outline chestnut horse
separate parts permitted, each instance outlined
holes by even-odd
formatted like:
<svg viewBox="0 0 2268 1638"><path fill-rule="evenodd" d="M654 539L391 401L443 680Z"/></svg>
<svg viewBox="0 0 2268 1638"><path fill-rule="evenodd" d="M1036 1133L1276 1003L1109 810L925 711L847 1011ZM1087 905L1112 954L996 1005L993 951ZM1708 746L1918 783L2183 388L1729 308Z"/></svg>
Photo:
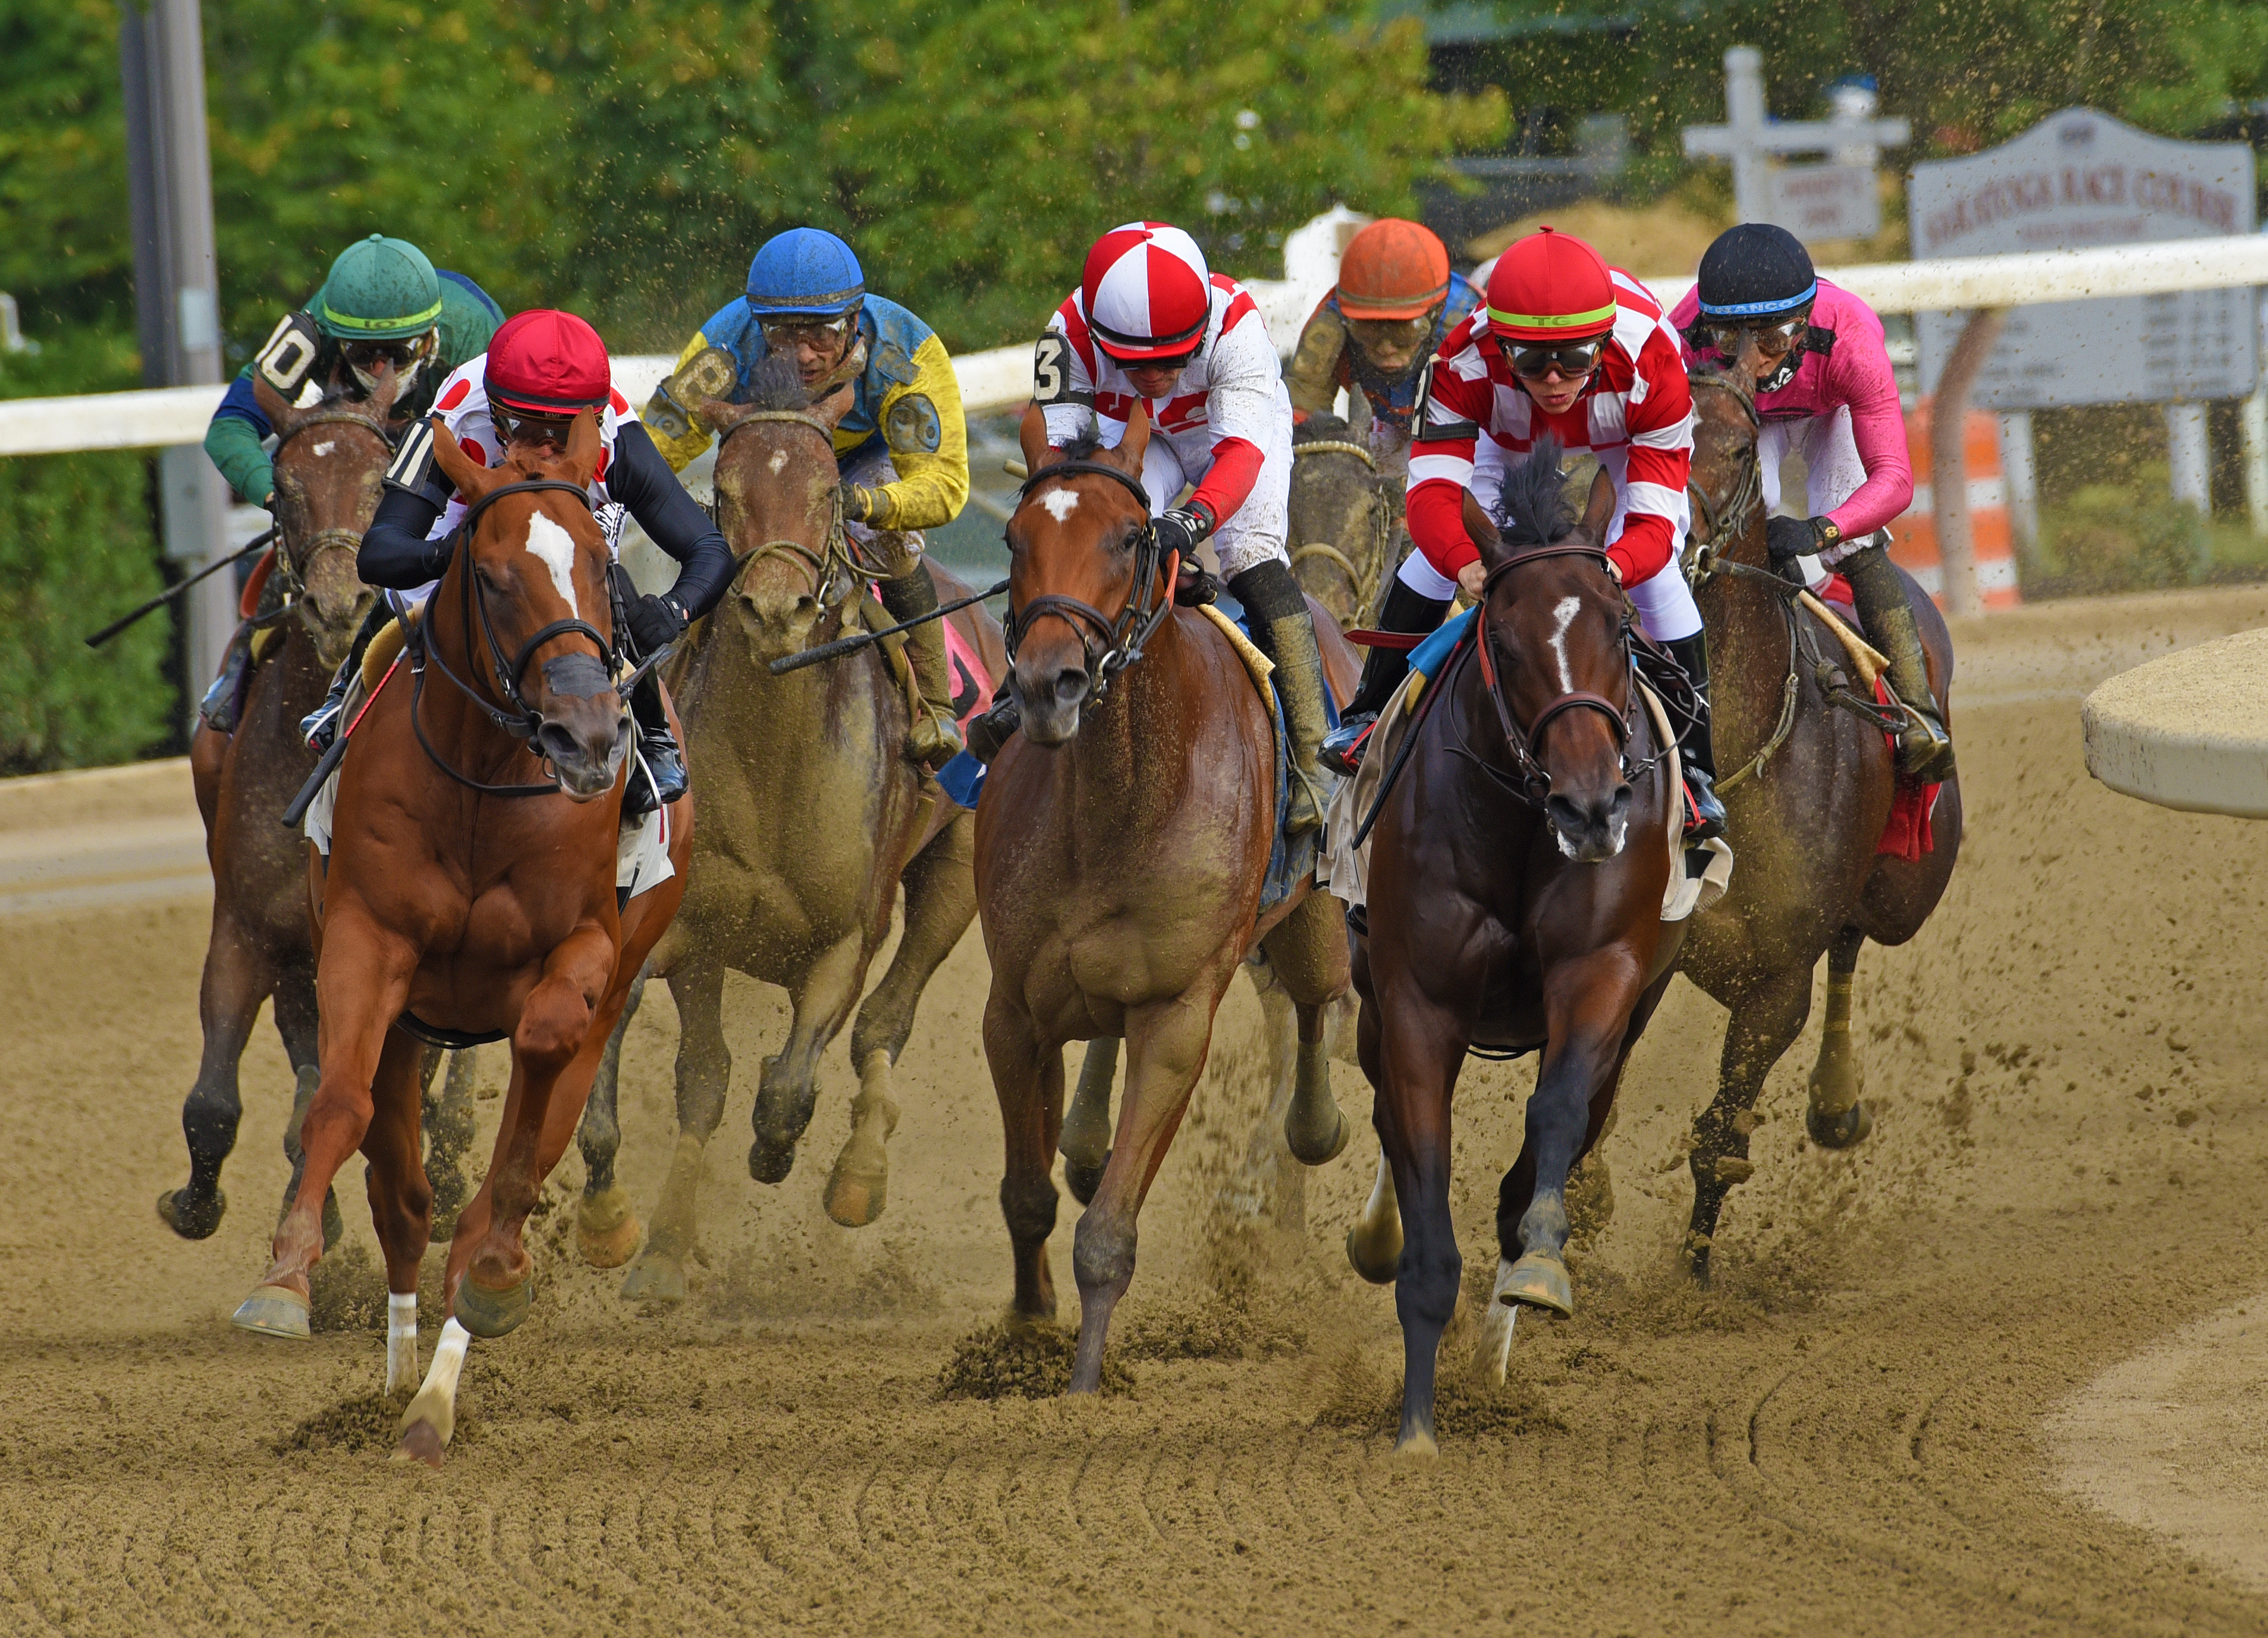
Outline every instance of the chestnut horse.
<svg viewBox="0 0 2268 1638"><path fill-rule="evenodd" d="M187 1186L160 1194L158 1213L183 1238L205 1239L217 1229L226 1207L219 1174L235 1143L241 1109L238 1065L263 1002L273 996L276 1026L297 1073L296 1094L284 1142L294 1170L283 1202L288 1208L298 1186L300 1122L319 1079L313 944L309 926L304 842L276 822L314 765L298 725L318 703L375 597L356 575L355 551L374 510L397 430L389 414L396 392L389 368L368 399L353 399L337 383L317 405L296 408L255 376L254 392L276 433L274 508L280 540L255 622L260 658L251 670L233 735L202 724L191 746L191 768L214 880L213 916L199 998L204 1050L181 1116L192 1167ZM438 1213L452 1222L466 1192L459 1159L472 1136L468 1058L430 1118ZM327 1242L342 1226L334 1195L323 1203ZM429 1083L437 1053L423 1069Z"/></svg>
<svg viewBox="0 0 2268 1638"><path fill-rule="evenodd" d="M431 1372L404 1415L402 1453L438 1464L453 1426L453 1396L470 1336L500 1337L526 1317L534 1276L522 1226L574 1133L592 1077L630 985L682 896L692 820L689 801L666 811L674 875L622 906L616 892L618 824L631 727L613 644L608 543L588 499L601 447L594 416L577 415L564 454L519 452L493 471L471 461L437 419L433 457L468 506L449 563L395 671L361 718L340 771L331 857L308 863L319 905L321 1082L304 1123L304 1186L275 1236L273 1264L236 1318L246 1328L290 1334L305 1322L308 1273L322 1251L316 1197L357 1146L368 1159L369 1192L389 1290L388 1392L416 1381L416 1297L432 1198L419 1155L418 1036L512 1040L512 1075L487 1178L462 1213L443 1280L450 1313Z"/></svg>
<svg viewBox="0 0 2268 1638"><path fill-rule="evenodd" d="M1837 1150L1859 1142L1871 1128L1851 1025L1855 970L1865 941L1897 945L1914 937L1938 905L1957 859L1962 818L1958 779L1943 784L1930 819L1935 847L1912 861L1877 852L1896 788L1894 757L1880 724L1840 673L1845 655L1821 621L1793 602L1798 588L1769 568L1756 456L1758 420L1749 381L1737 374L1700 371L1692 376L1697 421L1691 486L1705 534L1692 563L1697 599L1714 649L1714 728L1728 834L1740 864L1726 898L1694 917L1683 967L1689 978L1730 1010L1717 1094L1696 1120L1690 1162L1696 1190L1685 1252L1696 1277L1706 1281L1719 1211L1729 1187L1752 1174L1748 1154L1754 1105L1766 1076L1806 1025L1819 955L1829 955L1828 1016L1810 1086L1806 1127L1813 1142ZM1948 630L1929 598L1906 576L1936 697L1948 712L1954 660Z"/></svg>
<svg viewBox="0 0 2268 1638"><path fill-rule="evenodd" d="M1064 1130L1064 1044L1116 1035L1128 1047L1125 1089L1114 1136L1073 1244L1082 1311L1071 1392L1097 1391L1110 1314L1133 1275L1138 1216L1205 1062L1216 1010L1247 951L1257 943L1295 1002L1302 1041L1321 1040L1323 1010L1346 990L1346 950L1335 903L1303 882L1264 915L1258 910L1276 829L1275 725L1236 649L1205 613L1173 606L1178 562L1160 554L1139 474L1150 426L1139 409L1117 448L1050 449L1030 430L1025 444L1029 476L1010 524L1012 673L1023 726L995 760L976 812L976 864L979 911L993 971L983 1033L1005 1127L1005 1165L1000 1196L1014 1256L1014 1316L1028 1322L1052 1318L1057 1304L1046 1254L1058 1199L1049 1172ZM1325 615L1317 630L1333 694L1344 699L1355 680L1353 657ZM1344 1139L1344 1121L1322 1076L1307 1085L1326 1106L1294 1110L1292 1120Z"/></svg>
<svg viewBox="0 0 2268 1638"><path fill-rule="evenodd" d="M1565 1264L1567 1174L1596 1142L1609 1115L1623 1066L1672 977L1683 926L1660 921L1671 864L1668 827L1679 800L1662 738L1635 695L1629 606L1593 535L1577 529L1562 497L1557 448L1547 441L1506 476L1500 532L1468 496L1465 518L1488 569L1476 632L1429 689L1432 704L1410 724L1407 763L1380 800L1370 840L1366 934L1356 936L1351 976L1362 998L1358 1041L1402 1223L1395 1299L1406 1347L1399 1451L1433 1453L1436 1352L1458 1297L1462 1270L1448 1205L1452 1097L1469 1049L1500 1055L1543 1052L1520 1155L1501 1181L1497 1223L1500 1251L1490 1326L1499 1377L1514 1303L1572 1311Z"/></svg>

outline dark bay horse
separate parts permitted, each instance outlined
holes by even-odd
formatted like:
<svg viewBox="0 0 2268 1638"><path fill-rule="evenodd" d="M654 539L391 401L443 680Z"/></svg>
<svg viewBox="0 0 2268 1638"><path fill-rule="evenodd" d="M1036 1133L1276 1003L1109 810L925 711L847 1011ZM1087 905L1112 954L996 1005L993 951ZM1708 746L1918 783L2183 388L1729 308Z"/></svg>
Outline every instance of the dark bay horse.
<svg viewBox="0 0 2268 1638"><path fill-rule="evenodd" d="M1738 865L1727 896L1694 918L1683 965L1687 976L1730 1010L1716 1098L1696 1120L1690 1164L1696 1187L1686 1252L1696 1277L1706 1281L1719 1211L1729 1187L1752 1175L1748 1143L1764 1079L1806 1025L1819 955L1829 956L1828 1015L1810 1088L1806 1128L1814 1142L1837 1150L1859 1142L1871 1128L1851 1025L1856 966L1865 941L1897 945L1914 937L1938 905L1957 859L1963 819L1958 779L1942 786L1931 820L1935 848L1911 862L1876 851L1897 788L1893 755L1877 720L1831 698L1829 690L1864 686L1840 676L1845 655L1822 621L1789 600L1795 588L1769 568L1756 450L1758 422L1749 382L1734 373L1695 373L1696 445L1691 478L1701 541L1692 564L1698 603L1711 637L1719 790ZM1935 694L1948 711L1954 658L1946 627L1928 597L1906 577Z"/></svg>
<svg viewBox="0 0 2268 1638"><path fill-rule="evenodd" d="M601 449L594 416L577 416L564 453L520 452L494 471L473 463L437 419L433 456L468 507L448 569L427 604L406 658L365 712L341 768L331 859L308 863L319 908L321 1082L304 1123L304 1186L275 1236L273 1262L236 1323L270 1333L304 1326L308 1273L322 1251L316 1197L357 1147L368 1157L369 1194L389 1287L388 1391L416 1381L416 1297L432 1198L419 1152L418 1035L512 1041L512 1075L487 1178L462 1213L443 1281L451 1315L429 1375L404 1415L402 1454L438 1464L453 1426L453 1395L470 1337L504 1335L526 1317L534 1278L522 1227L575 1130L592 1077L631 981L682 897L693 820L690 799L667 810L674 876L622 904L616 888L618 824L631 727L616 670L606 540L587 498Z"/></svg>
<svg viewBox="0 0 2268 1638"><path fill-rule="evenodd" d="M235 1143L241 1110L238 1065L264 1001L274 998L276 1026L297 1073L297 1091L284 1142L294 1172L284 1201L288 1208L298 1185L300 1120L319 1080L313 944L309 925L304 841L276 821L315 762L298 731L300 719L318 704L376 595L356 575L356 550L378 503L380 478L393 451L394 380L388 368L371 397L357 400L338 385L311 408L293 408L255 376L254 392L276 434L274 507L282 541L269 572L281 584L272 609L261 614L253 666L233 735L202 724L191 747L191 768L214 879L213 918L199 996L204 1052L181 1114L192 1167L187 1185L159 1195L158 1214L182 1238L202 1240L217 1230L226 1207L219 1174ZM464 1179L456 1162L471 1138L470 1091L459 1076L432 1130L440 1213L452 1220L464 1196ZM336 1201L324 1199L326 1236L335 1238L341 1224Z"/></svg>
<svg viewBox="0 0 2268 1638"><path fill-rule="evenodd" d="M819 1059L858 1009L850 1046L860 1087L850 1105L852 1127L825 1184L824 1208L834 1221L855 1228L875 1221L887 1206L887 1141L900 1117L890 1085L925 985L976 915L972 819L900 753L909 717L906 689L882 646L775 677L768 663L843 635L854 621L887 625L842 520L832 430L852 401L846 387L814 406L785 360L755 374L750 403L708 402L703 418L719 436L715 481L719 525L743 564L729 595L696 635L674 682L691 737L688 753L703 819L682 912L653 959L679 1010L678 1146L644 1251L623 1283L626 1298L671 1301L683 1297L704 1148L720 1121L732 1069L721 1012L727 968L787 989L794 1016L784 1048L764 1060L752 1118L749 1173L764 1184L784 1180L815 1107ZM585 1255L602 1267L623 1260L637 1240L615 1226L628 1214L615 1179L615 1076L602 1072L582 1135L589 1180L581 1213ZM973 607L954 621L995 679L1006 665L997 623ZM870 965L887 939L902 885L905 928L887 973L861 1005ZM931 565L942 600L968 590Z"/></svg>
<svg viewBox="0 0 2268 1638"><path fill-rule="evenodd" d="M1410 543L1403 520L1403 475L1336 415L1314 415L1295 429L1292 477L1288 503L1287 548L1294 574L1304 590L1335 616L1343 630L1368 621L1374 616L1385 583Z"/></svg>
<svg viewBox="0 0 2268 1638"><path fill-rule="evenodd" d="M1335 902L1302 884L1263 916L1258 909L1275 829L1274 724L1236 650L1205 613L1172 605L1177 563L1159 555L1138 475L1150 428L1139 409L1118 447L1054 450L1027 436L1027 481L1010 525L1012 672L1023 727L997 757L976 812L976 885L992 975L983 1032L1005 1127L1005 1165L1000 1199L1013 1251L1015 1317L1030 1322L1052 1318L1057 1304L1046 1252L1058 1200L1049 1172L1064 1130L1064 1044L1115 1035L1127 1043L1126 1091L1092 1200L1077 1229L1072 1256L1082 1305L1071 1392L1098 1390L1110 1314L1134 1273L1137 1217L1205 1062L1216 1010L1247 951L1257 943L1295 1002L1302 1041L1321 1040L1323 1010L1346 989L1346 951ZM1317 622L1329 682L1342 699L1354 682L1353 657L1325 621ZM1307 1127L1334 1131L1344 1119L1334 1107L1300 1111Z"/></svg>
<svg viewBox="0 0 2268 1638"><path fill-rule="evenodd" d="M1354 938L1353 980L1361 999L1359 1046L1399 1208L1403 1243L1395 1277L1406 1363L1398 1451L1432 1454L1437 1348L1458 1298L1462 1270L1448 1205L1452 1098L1467 1051L1543 1054L1520 1155L1500 1183L1495 1301L1572 1311L1565 1260L1566 1175L1597 1141L1610 1113L1622 1068L1672 977L1683 926L1660 920L1671 867L1670 824L1682 817L1661 736L1634 695L1627 604L1602 551L1565 510L1555 448L1547 444L1506 474L1500 532L1468 496L1467 522L1488 568L1477 634L1431 688L1441 693L1408 730L1416 740L1399 779L1387 790L1371 834L1366 935Z"/></svg>

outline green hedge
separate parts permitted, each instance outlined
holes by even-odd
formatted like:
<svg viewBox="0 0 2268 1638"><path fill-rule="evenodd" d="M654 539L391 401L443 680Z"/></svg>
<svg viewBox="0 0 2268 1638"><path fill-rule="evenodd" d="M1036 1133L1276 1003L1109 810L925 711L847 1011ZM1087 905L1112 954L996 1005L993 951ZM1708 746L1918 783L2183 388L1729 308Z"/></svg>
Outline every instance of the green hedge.
<svg viewBox="0 0 2268 1638"><path fill-rule="evenodd" d="M95 651L85 647L84 635L163 588L150 514L147 458L134 452L0 459L0 773L17 774L122 762L166 750L177 743L178 690L167 674L173 655L173 622L161 612ZM102 334L59 335L50 331L38 353L0 353L0 399L136 387L130 342Z"/></svg>

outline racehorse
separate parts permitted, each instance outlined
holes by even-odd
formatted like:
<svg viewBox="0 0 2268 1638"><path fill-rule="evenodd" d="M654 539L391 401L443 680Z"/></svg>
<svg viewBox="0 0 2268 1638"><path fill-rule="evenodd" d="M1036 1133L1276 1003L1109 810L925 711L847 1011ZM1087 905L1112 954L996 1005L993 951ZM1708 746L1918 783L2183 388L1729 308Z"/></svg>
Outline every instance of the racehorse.
<svg viewBox="0 0 2268 1638"><path fill-rule="evenodd" d="M887 1140L899 1118L890 1083L924 986L976 915L972 820L900 753L909 716L907 694L881 645L775 677L767 663L842 635L853 621L887 625L842 519L832 430L851 402L847 387L813 406L791 362L783 357L755 373L748 403L707 402L703 417L719 437L715 481L720 525L743 563L730 596L696 636L678 677L703 822L685 907L652 965L666 976L681 1024L676 1072L680 1139L646 1247L622 1287L629 1299L681 1299L704 1150L721 1117L732 1064L722 1026L722 987L728 966L788 990L794 1017L784 1049L765 1060L754 1109L749 1172L759 1182L784 1181L815 1108L818 1061L858 1005L850 1047L861 1086L850 1106L852 1130L835 1162L822 1197L829 1217L849 1227L871 1223L887 1206ZM613 1074L602 1074L582 1134L589 1180L579 1216L585 1256L603 1267L622 1261L637 1242L613 1167L619 1140ZM1005 667L997 624L973 609L959 616L960 628L996 678ZM870 964L887 938L901 883L905 893L904 932L883 981L859 1006ZM932 565L943 600L968 591Z"/></svg>
<svg viewBox="0 0 2268 1638"><path fill-rule="evenodd" d="M1703 532L1691 573L1716 657L1713 698L1719 781L1738 868L1727 895L1694 917L1683 966L1690 979L1730 1010L1716 1097L1695 1121L1690 1163L1696 1186L1686 1252L1695 1276L1705 1282L1719 1212L1728 1188L1752 1175L1748 1143L1764 1079L1806 1025L1819 955L1829 955L1828 1015L1809 1088L1806 1128L1813 1142L1837 1150L1859 1142L1872 1128L1850 1025L1857 963L1865 941L1896 945L1912 938L1936 907L1956 862L1963 819L1958 779L1944 783L1927 821L1935 846L1912 861L1877 851L1898 790L1893 753L1872 698L1853 694L1838 663L1843 654L1822 622L1793 600L1800 588L1769 569L1756 451L1759 423L1750 381L1734 372L1694 372L1697 423L1691 487ZM1905 591L1921 631L1933 691L1948 711L1954 660L1948 630L1930 599L1908 576Z"/></svg>
<svg viewBox="0 0 2268 1638"><path fill-rule="evenodd" d="M1346 990L1345 946L1334 903L1301 882L1263 915L1259 908L1276 831L1275 724L1236 648L1204 612L1174 606L1178 561L1160 554L1139 474L1150 430L1138 408L1118 446L1049 449L1036 428L1025 439L1028 477L1006 531L1011 557L1011 677L1023 725L995 760L976 816L978 907L993 972L983 1034L1003 1119L1006 1158L1000 1198L1014 1256L1014 1316L1027 1322L1052 1318L1057 1304L1045 1251L1058 1201L1049 1172L1064 1128L1064 1044L1119 1036L1128 1047L1125 1095L1098 1179L1073 1242L1082 1311L1070 1391L1097 1392L1110 1313L1133 1275L1138 1214L1206 1060L1215 1011L1246 951L1258 944L1295 1002L1301 1042L1321 1042L1324 1009ZM1330 1141L1324 1160L1345 1142L1345 1123L1322 1075L1306 1078L1287 1124ZM1318 618L1327 679L1338 699L1351 694L1356 666L1342 639Z"/></svg>
<svg viewBox="0 0 2268 1638"><path fill-rule="evenodd" d="M437 420L432 455L468 506L447 569L411 632L408 650L361 717L339 773L331 856L308 863L318 912L322 1078L302 1128L306 1164L300 1193L276 1233L271 1267L235 1321L249 1330L304 1332L308 1274L322 1250L315 1198L357 1146L368 1158L369 1193L390 1289L387 1391L417 1381L415 1304L432 1195L419 1157L419 1039L512 1039L513 1070L487 1177L461 1215L443 1281L451 1316L426 1379L404 1414L401 1454L438 1464L453 1425L453 1398L469 1338L503 1336L526 1317L534 1273L521 1232L546 1178L564 1151L628 988L682 898L693 815L689 799L665 810L674 874L623 903L616 889L621 797L632 731L613 641L608 544L587 497L601 451L595 417L577 415L563 454L519 450L497 470L475 465Z"/></svg>
<svg viewBox="0 0 2268 1638"><path fill-rule="evenodd" d="M192 746L191 768L214 879L214 910L199 999L205 1049L181 1115L192 1166L188 1185L159 1195L158 1214L183 1238L205 1239L217 1229L226 1208L219 1174L235 1143L241 1111L238 1066L262 1002L273 996L276 1026L298 1075L284 1145L294 1169L283 1202L288 1208L298 1187L300 1122L318 1081L314 955L308 915L304 841L276 821L314 765L298 725L320 700L376 595L356 577L356 549L374 510L397 430L389 418L396 386L389 367L369 398L356 400L336 386L313 407L293 408L255 375L254 393L276 432L274 506L281 540L270 569L281 595L265 599L254 589L257 665L253 667L232 736L202 724ZM465 1076L453 1076L431 1131L438 1212L452 1222L466 1192L459 1161L472 1135L468 1059ZM342 1226L334 1195L323 1202L327 1244Z"/></svg>
<svg viewBox="0 0 2268 1638"><path fill-rule="evenodd" d="M1432 703L1410 724L1407 762L1377 802L1366 886L1367 932L1355 936L1352 978L1361 999L1358 1043L1399 1209L1403 1244L1395 1274L1406 1361L1398 1451L1433 1453L1435 1355L1459 1295L1462 1268L1448 1206L1452 1098L1466 1053L1543 1054L1520 1155L1500 1182L1492 1332L1499 1377L1515 1302L1571 1313L1573 1296L1565 1266L1566 1178L1606 1126L1624 1061L1665 991L1675 965L1682 924L1661 922L1671 864L1670 826L1683 817L1662 734L1636 698L1629 606L1594 535L1578 529L1561 496L1557 447L1547 441L1507 474L1498 521L1467 496L1466 526L1481 547L1487 575L1476 629L1427 692Z"/></svg>
<svg viewBox="0 0 2268 1638"><path fill-rule="evenodd" d="M1292 568L1300 585L1347 629L1374 617L1385 583L1410 543L1403 518L1403 478L1395 461L1385 461L1335 415L1313 415L1295 429L1287 537Z"/></svg>

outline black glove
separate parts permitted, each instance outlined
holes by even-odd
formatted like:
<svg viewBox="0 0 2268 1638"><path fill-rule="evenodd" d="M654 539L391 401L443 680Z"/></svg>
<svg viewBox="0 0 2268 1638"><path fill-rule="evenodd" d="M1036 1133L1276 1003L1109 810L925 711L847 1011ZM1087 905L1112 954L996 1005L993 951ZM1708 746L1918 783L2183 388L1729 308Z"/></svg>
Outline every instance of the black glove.
<svg viewBox="0 0 2268 1638"><path fill-rule="evenodd" d="M689 621L674 599L664 593L643 597L628 606L625 617L640 657L650 656L681 635Z"/></svg>
<svg viewBox="0 0 2268 1638"><path fill-rule="evenodd" d="M880 490L854 483L847 483L843 486L843 502L844 517L850 521L870 524L876 528L887 528L895 510L894 503Z"/></svg>
<svg viewBox="0 0 2268 1638"><path fill-rule="evenodd" d="M1798 557L1821 551L1840 536L1825 518L1800 518L1774 516L1766 520L1766 540L1768 555L1775 566L1782 566Z"/></svg>
<svg viewBox="0 0 2268 1638"><path fill-rule="evenodd" d="M1216 525L1208 512L1201 506L1170 510L1154 521L1153 529L1161 552L1178 552L1185 562L1193 559L1196 547L1213 532Z"/></svg>

